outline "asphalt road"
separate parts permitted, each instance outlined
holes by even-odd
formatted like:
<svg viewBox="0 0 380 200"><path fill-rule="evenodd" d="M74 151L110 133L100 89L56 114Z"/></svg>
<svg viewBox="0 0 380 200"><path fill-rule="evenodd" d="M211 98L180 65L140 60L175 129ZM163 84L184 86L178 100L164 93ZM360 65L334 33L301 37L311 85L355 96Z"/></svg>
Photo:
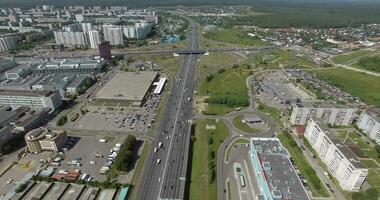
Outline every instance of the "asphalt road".
<svg viewBox="0 0 380 200"><path fill-rule="evenodd" d="M142 173L142 179L137 189L137 199L142 200L167 199L183 199L185 186L187 165L189 146L190 134L189 130L191 124L187 122L192 118L192 99L195 86L196 66L199 55L189 54L184 56L183 63L177 78L173 85L170 96L160 122L155 139L153 143L154 147L151 149ZM198 40L198 25L192 22L189 27L189 42L187 50L191 51L195 51L199 49ZM161 148L158 148L160 142L162 144ZM156 152L153 150L157 148Z"/></svg>

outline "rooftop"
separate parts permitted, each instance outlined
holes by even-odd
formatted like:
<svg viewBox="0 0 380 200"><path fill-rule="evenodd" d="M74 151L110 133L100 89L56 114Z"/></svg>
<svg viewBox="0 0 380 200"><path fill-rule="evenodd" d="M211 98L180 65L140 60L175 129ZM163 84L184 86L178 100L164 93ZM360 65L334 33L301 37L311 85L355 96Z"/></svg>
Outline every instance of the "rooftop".
<svg viewBox="0 0 380 200"><path fill-rule="evenodd" d="M138 73L130 72L121 72L116 75L106 84L104 86L96 95L97 99L119 100L136 101L142 101L144 97L148 91L157 76L157 72L142 72Z"/></svg>
<svg viewBox="0 0 380 200"><path fill-rule="evenodd" d="M42 70L47 69L47 70L52 69L60 69L64 68L68 69L73 68L98 68L104 65L105 64L105 60L98 60L87 58L72 58L68 59L51 59L53 60L43 62L38 65L34 66L34 69L38 70Z"/></svg>
<svg viewBox="0 0 380 200"><path fill-rule="evenodd" d="M36 97L43 96L47 97L51 95L54 92L48 91L40 91L22 90L1 90L0 88L0 95L5 96L27 96Z"/></svg>
<svg viewBox="0 0 380 200"><path fill-rule="evenodd" d="M256 151L261 162L261 167L263 170L265 179L272 196L281 197L281 199L310 199L295 170L290 160L286 150L281 144L277 138L252 138L251 143Z"/></svg>
<svg viewBox="0 0 380 200"><path fill-rule="evenodd" d="M297 107L306 108L335 108L354 109L356 108L351 108L344 105L338 104L332 102L324 101L323 102L317 101L303 101L302 103L298 104L296 104Z"/></svg>
<svg viewBox="0 0 380 200"><path fill-rule="evenodd" d="M315 119L312 119L317 125L325 134L328 139L336 146L343 155L343 156L347 158L354 167L359 168L366 168L352 151L348 146L344 145L344 143L338 138L333 134L332 134L330 130L327 126L323 124L319 121Z"/></svg>

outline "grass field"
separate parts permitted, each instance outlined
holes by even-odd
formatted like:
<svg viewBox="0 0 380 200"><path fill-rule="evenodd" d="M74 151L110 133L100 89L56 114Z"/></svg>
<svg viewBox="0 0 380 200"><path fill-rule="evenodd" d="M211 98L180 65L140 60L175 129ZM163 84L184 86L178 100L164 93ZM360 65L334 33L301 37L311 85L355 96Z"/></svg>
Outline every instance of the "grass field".
<svg viewBox="0 0 380 200"><path fill-rule="evenodd" d="M358 97L363 101L369 104L376 105L374 106L380 107L380 77L377 77L349 70L341 69L329 69L325 70L320 70L316 72L319 78L326 81L331 84L342 89L348 93Z"/></svg>
<svg viewBox="0 0 380 200"><path fill-rule="evenodd" d="M215 30L209 31L204 34L205 37L209 39L222 42L229 43L237 44L247 46L262 46L267 45L267 43L260 40L259 38L251 36L248 35L248 32L237 29L219 29Z"/></svg>
<svg viewBox="0 0 380 200"><path fill-rule="evenodd" d="M380 73L380 56L371 56L369 57L361 58L360 60L352 65L354 67L366 70L375 72Z"/></svg>
<svg viewBox="0 0 380 200"><path fill-rule="evenodd" d="M206 56L202 56L199 63L198 64L198 72L199 76L201 76L207 73L218 70L218 69L231 66L235 64L237 64L243 61L244 59L236 54L223 52L211 52L210 55Z"/></svg>
<svg viewBox="0 0 380 200"><path fill-rule="evenodd" d="M372 160L362 160L361 162L368 168L379 168L380 167L377 163Z"/></svg>
<svg viewBox="0 0 380 200"><path fill-rule="evenodd" d="M350 53L338 55L332 58L332 61L337 64L341 64L357 58L365 55L371 52L370 50L361 50Z"/></svg>
<svg viewBox="0 0 380 200"><path fill-rule="evenodd" d="M192 169L191 173L190 194L189 200L212 200L217 199L217 197L216 170L214 175L210 174L210 170L209 168L210 164L214 165L215 171L217 162L216 157L219 147L226 137L228 137L228 129L225 124L221 121L217 122L214 120L199 120L196 122L195 135L195 141L193 146ZM216 130L206 130L206 125L216 125ZM210 176L214 176L213 181L210 181ZM208 157L212 154L214 154L214 158ZM210 137L213 143L210 144L209 139Z"/></svg>
<svg viewBox="0 0 380 200"><path fill-rule="evenodd" d="M294 53L289 50L279 49L280 48L276 48L269 51L262 52L258 52L254 54L249 58L249 62L253 63L257 66L261 67L265 69L277 69L281 67L284 68L315 68L319 66L303 58L299 57Z"/></svg>
<svg viewBox="0 0 380 200"><path fill-rule="evenodd" d="M257 133L261 130L256 129L251 127L245 123L242 122L242 121L244 118L244 116L240 115L241 116L236 116L233 120L233 125L238 129L245 132L250 133Z"/></svg>
<svg viewBox="0 0 380 200"><path fill-rule="evenodd" d="M208 114L216 114L221 115L231 111L238 107L248 106L249 102L248 91L246 84L246 79L249 75L249 71L248 71L242 67L225 70L224 72L219 72L215 73L212 79L208 81L206 79L201 81L198 90L198 95L203 96L209 96L206 100L208 103L207 110L203 113ZM218 102L220 98L222 101ZM214 99L215 101L209 100Z"/></svg>
<svg viewBox="0 0 380 200"><path fill-rule="evenodd" d="M299 148L297 144L289 133L283 133L278 135L278 137L283 145L285 146L294 160L296 165L301 172L301 173L306 179L312 192L313 196L322 197L328 197L329 195L326 188L325 187L320 180L315 171L310 165L304 156L301 149Z"/></svg>

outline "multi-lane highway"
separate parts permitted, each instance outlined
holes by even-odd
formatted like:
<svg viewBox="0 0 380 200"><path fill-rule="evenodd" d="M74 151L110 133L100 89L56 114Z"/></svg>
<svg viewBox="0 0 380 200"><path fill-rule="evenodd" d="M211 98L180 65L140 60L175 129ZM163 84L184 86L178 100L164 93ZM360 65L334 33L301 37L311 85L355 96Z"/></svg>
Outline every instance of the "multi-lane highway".
<svg viewBox="0 0 380 200"><path fill-rule="evenodd" d="M145 164L142 175L142 179L137 189L137 199L142 200L171 199L183 199L186 180L186 175L190 136L189 128L190 126L189 121L192 117L192 99L195 85L196 67L198 55L194 54L186 54L184 58L182 65L177 78L174 82L165 110L161 118L160 124L157 130L157 135L150 152L148 160ZM192 22L190 22L188 38L189 38L188 51L195 51L199 49L198 40L198 25Z"/></svg>

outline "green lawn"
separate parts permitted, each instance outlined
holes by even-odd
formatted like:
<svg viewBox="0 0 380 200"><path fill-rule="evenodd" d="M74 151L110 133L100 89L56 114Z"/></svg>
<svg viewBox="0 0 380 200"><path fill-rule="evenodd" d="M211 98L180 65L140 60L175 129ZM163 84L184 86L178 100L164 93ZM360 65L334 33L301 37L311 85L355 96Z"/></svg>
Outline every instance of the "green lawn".
<svg viewBox="0 0 380 200"><path fill-rule="evenodd" d="M240 57L235 54L224 52L211 52L208 56L204 56L200 57L200 61L198 64L198 72L199 76L215 71L221 68L228 67L241 62L243 61L241 57Z"/></svg>
<svg viewBox="0 0 380 200"><path fill-rule="evenodd" d="M242 121L244 118L245 117L241 115L236 117L233 120L233 125L238 129L245 132L250 133L257 133L261 131L257 129L251 127L245 123L242 122Z"/></svg>
<svg viewBox="0 0 380 200"><path fill-rule="evenodd" d="M313 196L320 197L329 197L327 190L320 180L315 171L310 165L304 156L301 149L300 148L289 133L283 133L278 135L278 137L283 145L286 147L298 168L307 181L312 192Z"/></svg>
<svg viewBox="0 0 380 200"><path fill-rule="evenodd" d="M358 97L363 101L369 104L376 105L374 106L380 107L380 77L373 76L358 72L350 70L342 69L328 69L326 70L320 70L316 72L319 78L326 81L331 84L342 89L348 93Z"/></svg>
<svg viewBox="0 0 380 200"><path fill-rule="evenodd" d="M369 173L366 179L366 181L373 187L377 187L375 188L380 189L380 175L375 170L371 169L370 168Z"/></svg>
<svg viewBox="0 0 380 200"><path fill-rule="evenodd" d="M219 29L215 30L209 31L204 34L205 37L209 39L222 42L229 43L237 44L247 46L260 46L267 45L267 43L260 40L259 38L250 36L249 37L248 32L237 29Z"/></svg>
<svg viewBox="0 0 380 200"><path fill-rule="evenodd" d="M377 164L377 163L372 160L362 160L361 162L368 168L379 168L380 166L378 165Z"/></svg>
<svg viewBox="0 0 380 200"><path fill-rule="evenodd" d="M201 81L198 90L198 95L203 96L209 96L205 101L208 103L207 110L203 113L208 114L214 114L221 115L231 111L235 109L235 108L248 106L249 104L248 90L246 84L246 79L249 75L249 71L242 67L225 70L223 73L216 72L211 80L207 81L207 78Z"/></svg>
<svg viewBox="0 0 380 200"><path fill-rule="evenodd" d="M379 73L380 73L380 56L372 56L370 57L361 58L357 63L353 64L354 67L366 70L373 71Z"/></svg>
<svg viewBox="0 0 380 200"><path fill-rule="evenodd" d="M216 165L217 161L216 158L218 150L221 144L228 135L228 129L226 125L221 121L217 122L214 120L199 120L196 122L195 133L195 141L193 145L192 165L190 189L189 200L213 200L217 199L216 169ZM206 125L216 125L216 130L206 130ZM213 172L209 169L213 167Z"/></svg>
<svg viewBox="0 0 380 200"><path fill-rule="evenodd" d="M332 61L337 64L341 64L357 58L365 55L371 52L370 50L361 50L350 53L338 55L332 58Z"/></svg>

